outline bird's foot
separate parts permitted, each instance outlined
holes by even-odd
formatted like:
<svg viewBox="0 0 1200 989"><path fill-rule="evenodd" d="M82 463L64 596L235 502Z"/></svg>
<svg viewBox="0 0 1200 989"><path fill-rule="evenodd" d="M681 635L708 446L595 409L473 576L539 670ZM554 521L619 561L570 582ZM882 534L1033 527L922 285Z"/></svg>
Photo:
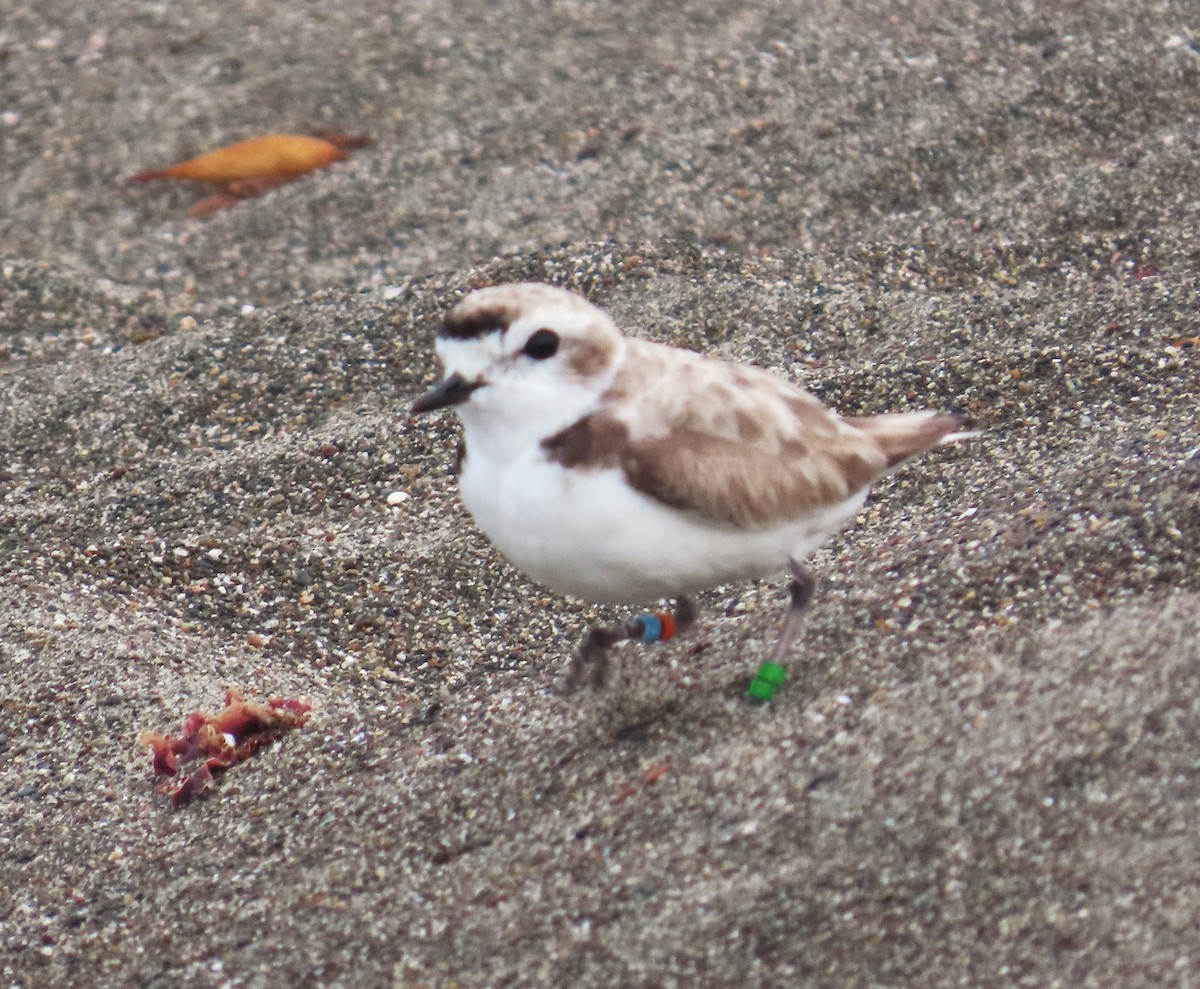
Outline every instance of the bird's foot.
<svg viewBox="0 0 1200 989"><path fill-rule="evenodd" d="M695 605L689 598L679 597L674 613L663 611L648 613L615 625L597 625L590 628L572 658L563 682L563 693L572 693L585 686L595 689L603 687L607 680L610 666L608 652L613 645L625 640L638 639L647 644L666 641L689 630L695 623L697 612Z"/></svg>

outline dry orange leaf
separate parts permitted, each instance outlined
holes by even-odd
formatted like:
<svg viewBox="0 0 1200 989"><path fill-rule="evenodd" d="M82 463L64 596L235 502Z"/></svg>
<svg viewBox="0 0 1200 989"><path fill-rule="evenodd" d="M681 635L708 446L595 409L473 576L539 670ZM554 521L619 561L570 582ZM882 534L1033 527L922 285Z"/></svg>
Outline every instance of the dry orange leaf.
<svg viewBox="0 0 1200 989"><path fill-rule="evenodd" d="M294 178L309 171L326 166L347 157L346 151L339 145L324 139L300 135L269 135L224 147L165 169L142 171L131 177L131 181L147 181L160 178L173 178L220 184L259 178Z"/></svg>
<svg viewBox="0 0 1200 989"><path fill-rule="evenodd" d="M308 172L325 167L348 157L347 150L371 143L367 136L330 135L323 137L289 134L275 134L236 143L166 168L143 171L130 177L130 181L142 182L163 178L172 178L224 186L223 191L199 202L189 213L193 216L202 216L250 197L260 195Z"/></svg>

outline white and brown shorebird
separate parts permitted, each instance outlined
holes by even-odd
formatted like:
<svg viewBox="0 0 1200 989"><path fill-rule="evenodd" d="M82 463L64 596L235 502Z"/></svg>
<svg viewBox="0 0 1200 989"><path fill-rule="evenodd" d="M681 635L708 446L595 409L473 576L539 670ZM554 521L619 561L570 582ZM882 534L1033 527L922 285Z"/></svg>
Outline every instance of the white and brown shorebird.
<svg viewBox="0 0 1200 989"><path fill-rule="evenodd" d="M604 682L609 647L626 638L654 639L692 624L697 610L688 595L726 583L790 572L791 604L771 660L778 664L788 655L815 584L801 561L857 514L872 484L903 461L941 444L964 438L959 417L930 410L844 419L805 391L770 372L623 335L606 312L567 290L536 283L516 283L481 289L466 296L446 317L435 345L446 376L412 406L413 416L453 406L463 424L458 470L461 496L475 520L505 557L534 580L561 594L595 603L636 604L672 597L677 603L674 619L662 612L588 630L568 670L567 687Z"/></svg>

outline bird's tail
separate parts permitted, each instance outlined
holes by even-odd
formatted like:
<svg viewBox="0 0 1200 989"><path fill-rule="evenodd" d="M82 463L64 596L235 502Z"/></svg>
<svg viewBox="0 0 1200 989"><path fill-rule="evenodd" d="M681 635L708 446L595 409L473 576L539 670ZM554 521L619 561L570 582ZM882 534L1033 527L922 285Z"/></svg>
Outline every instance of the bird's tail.
<svg viewBox="0 0 1200 989"><path fill-rule="evenodd" d="M870 417L845 419L848 423L874 439L886 456L889 469L936 446L956 443L979 436L979 432L959 430L966 423L962 416L932 411L885 414Z"/></svg>

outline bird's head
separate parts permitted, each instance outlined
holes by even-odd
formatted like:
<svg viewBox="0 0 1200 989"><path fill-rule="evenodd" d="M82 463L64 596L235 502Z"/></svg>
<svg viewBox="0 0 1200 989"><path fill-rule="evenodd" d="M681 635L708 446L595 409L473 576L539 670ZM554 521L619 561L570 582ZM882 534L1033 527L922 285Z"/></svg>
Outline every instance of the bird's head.
<svg viewBox="0 0 1200 989"><path fill-rule="evenodd" d="M540 283L515 283L477 290L468 295L447 315L435 345L444 370L443 380L412 405L413 416L453 406L470 435L503 434L511 442L520 438L539 439L558 431L588 412L612 382L625 351L625 340L607 313L572 292Z"/></svg>

